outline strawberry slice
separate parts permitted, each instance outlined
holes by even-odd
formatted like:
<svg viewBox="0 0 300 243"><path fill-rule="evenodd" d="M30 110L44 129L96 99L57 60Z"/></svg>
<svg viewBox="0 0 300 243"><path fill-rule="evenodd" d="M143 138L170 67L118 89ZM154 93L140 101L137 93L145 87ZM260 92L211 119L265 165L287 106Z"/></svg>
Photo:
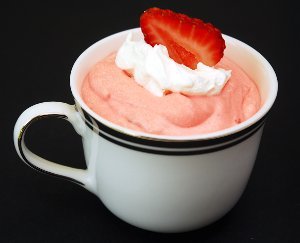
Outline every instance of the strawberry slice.
<svg viewBox="0 0 300 243"><path fill-rule="evenodd" d="M225 42L219 29L215 28L212 24L206 23L199 19L191 18L186 15L174 12L170 10L165 10L154 7L147 10L140 16L140 24L142 32L143 32L145 41L152 46L159 44L165 45L168 50L170 57L179 64L183 64L195 70L199 61L209 66L213 66L218 63L223 56L223 54L225 47Z"/></svg>

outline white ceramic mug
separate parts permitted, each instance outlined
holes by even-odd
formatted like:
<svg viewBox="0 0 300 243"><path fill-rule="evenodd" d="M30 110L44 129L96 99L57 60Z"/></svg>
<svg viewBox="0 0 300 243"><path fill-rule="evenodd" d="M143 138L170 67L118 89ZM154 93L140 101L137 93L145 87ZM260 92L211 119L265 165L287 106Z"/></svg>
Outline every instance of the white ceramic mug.
<svg viewBox="0 0 300 243"><path fill-rule="evenodd" d="M117 50L124 40L129 31L133 31L135 36L143 38L139 28L118 33L101 40L90 47L82 53L73 66L70 78L71 90L75 100L75 106L57 102L47 102L34 105L23 112L16 123L14 131L14 139L16 150L23 161L31 167L39 171L75 182L98 196L110 211L123 220L131 224L144 229L160 232L183 232L199 228L215 221L221 217L233 207L240 197L246 185L255 161L266 116L274 102L277 94L277 80L273 69L266 59L251 47L231 37L224 35L226 46L225 55L236 61L256 83L259 89L263 104L260 110L252 117L239 125L220 131L204 135L182 136L162 136L143 133L118 126L102 118L92 111L83 101L80 95L80 88L84 78L92 66L98 61L112 52ZM42 118L49 117L63 118L70 122L82 137L85 157L87 166L86 170L67 167L44 159L29 151L24 143L25 131L31 123Z"/></svg>

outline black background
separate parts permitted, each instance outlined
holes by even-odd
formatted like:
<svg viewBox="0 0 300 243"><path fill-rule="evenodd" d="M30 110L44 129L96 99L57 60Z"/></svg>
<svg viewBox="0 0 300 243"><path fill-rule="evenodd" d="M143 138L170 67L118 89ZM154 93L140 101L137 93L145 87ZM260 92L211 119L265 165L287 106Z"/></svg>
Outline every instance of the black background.
<svg viewBox="0 0 300 243"><path fill-rule="evenodd" d="M46 5L32 6L15 4L1 7L1 132L1 159L0 180L1 184L0 205L0 242L300 242L299 232L300 226L299 171L299 138L299 81L299 35L299 22L296 15L298 9L289 1L166 1L122 1L112 0L105 4L100 1L94 6L83 2L77 5L73 3L67 7ZM139 15L146 9L153 6L172 9L212 23L224 33L244 41L259 51L272 65L278 77L279 85L279 93L266 124L257 160L247 188L237 205L224 218L209 226L196 231L180 234L159 234L139 229L125 223L110 213L103 205L97 197L77 185L37 173L25 165L18 157L13 146L12 135L14 124L21 112L31 105L45 101L60 101L73 104L73 99L69 87L69 75L74 61L86 48L103 37L125 29L133 28L139 26ZM80 138L73 130L70 124L60 120L51 119L35 123L28 131L26 140L30 149L48 159L72 166L85 168Z"/></svg>

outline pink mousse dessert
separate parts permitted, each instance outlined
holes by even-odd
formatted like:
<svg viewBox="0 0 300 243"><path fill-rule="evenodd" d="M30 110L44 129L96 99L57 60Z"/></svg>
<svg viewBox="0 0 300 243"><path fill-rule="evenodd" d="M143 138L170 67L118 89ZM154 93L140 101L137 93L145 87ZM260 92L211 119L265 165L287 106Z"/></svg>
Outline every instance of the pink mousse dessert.
<svg viewBox="0 0 300 243"><path fill-rule="evenodd" d="M116 124L127 128L152 134L182 136L209 133L228 128L246 120L255 114L261 106L260 94L255 84L236 62L222 55L226 45L220 31L213 26L198 19L191 18L185 15L175 13L169 10L163 10L156 8L151 8L143 13L141 17L141 29L144 35L144 40L134 40L130 34L118 51L101 60L93 67L85 78L81 90L81 94L84 101L91 109L102 117Z"/></svg>

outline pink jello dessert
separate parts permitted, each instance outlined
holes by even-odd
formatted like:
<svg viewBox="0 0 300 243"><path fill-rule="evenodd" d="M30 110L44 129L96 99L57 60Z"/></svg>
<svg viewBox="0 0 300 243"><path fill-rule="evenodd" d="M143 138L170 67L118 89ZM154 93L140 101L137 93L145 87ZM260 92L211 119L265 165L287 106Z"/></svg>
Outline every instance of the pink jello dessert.
<svg viewBox="0 0 300 243"><path fill-rule="evenodd" d="M222 56L225 45L219 40L222 50L222 54L218 57L217 61L213 60L216 64L211 65L211 59L205 60L212 68L212 73L219 69L223 72L229 74L223 70L231 70L230 77L223 81L223 85L219 90L212 94L207 91L202 91L198 93L192 93L195 91L188 91L175 87L176 91L167 89L162 91L163 95L156 95L151 90L153 91L153 85L148 89L139 82L131 69L124 70L116 64L116 57L120 53L113 53L97 63L90 71L84 80L81 90L81 94L84 101L92 110L102 117L116 124L127 128L152 134L180 136L202 134L213 132L228 128L246 120L256 113L261 105L260 94L255 84L241 68L237 65L235 61ZM174 59L178 65L185 65L184 70L193 71L197 66L198 60L194 63L184 60L189 55L184 54L182 59L178 60L175 56L168 59ZM145 13L141 19L141 27L149 31L147 28L149 24L149 13ZM162 49L158 51L158 57L168 51L171 55L173 51L169 49ZM171 12L168 21L177 21L178 16L173 16ZM150 19L155 15L159 14L156 8L150 14ZM207 76L205 72L210 72L210 67L205 66L204 76ZM192 19L197 25L203 24ZM167 72L174 69L167 67ZM171 79L166 83L172 83ZM163 64L163 66L168 65L172 64ZM186 76L190 76L189 72ZM148 40L147 43L152 42Z"/></svg>
<svg viewBox="0 0 300 243"><path fill-rule="evenodd" d="M121 69L116 66L114 53L103 60L99 61L92 69L84 80L81 92L83 100L91 109L102 117L114 123L131 129L155 134L168 135L190 135L213 132L230 127L244 121L253 115L260 107L260 96L256 85L238 65L224 57L217 66L232 70L232 75L219 95L205 96L199 96L195 95L189 96L178 93L173 93L160 97L155 96L139 85Z"/></svg>

